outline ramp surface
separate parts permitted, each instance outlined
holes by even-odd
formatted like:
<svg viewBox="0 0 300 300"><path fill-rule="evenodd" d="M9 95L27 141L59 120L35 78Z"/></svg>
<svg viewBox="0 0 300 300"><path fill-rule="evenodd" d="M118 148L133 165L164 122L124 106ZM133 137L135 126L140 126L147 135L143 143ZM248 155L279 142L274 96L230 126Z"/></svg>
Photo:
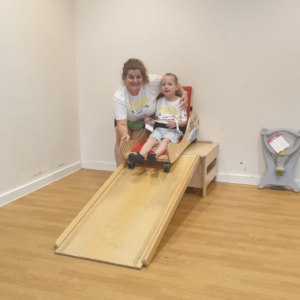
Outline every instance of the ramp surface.
<svg viewBox="0 0 300 300"><path fill-rule="evenodd" d="M190 180L200 161L199 156L193 155L189 156L181 156L171 167L170 173L164 173L161 164L159 168L137 167L129 170L124 163L115 171L105 184L90 201L82 211L75 219L56 242L57 249L55 253L65 255L141 269L143 265L148 265L175 211Z"/></svg>

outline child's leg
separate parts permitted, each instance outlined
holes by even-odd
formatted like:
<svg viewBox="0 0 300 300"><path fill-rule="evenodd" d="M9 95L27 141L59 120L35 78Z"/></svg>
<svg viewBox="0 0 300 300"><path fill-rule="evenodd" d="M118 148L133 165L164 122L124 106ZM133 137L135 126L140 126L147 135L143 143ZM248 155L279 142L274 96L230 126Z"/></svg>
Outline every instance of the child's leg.
<svg viewBox="0 0 300 300"><path fill-rule="evenodd" d="M150 136L147 140L147 141L143 146L140 152L141 155L145 156L145 154L149 153L152 149L157 143L157 139L153 138L155 137Z"/></svg>
<svg viewBox="0 0 300 300"><path fill-rule="evenodd" d="M150 136L147 141L143 146L140 152L141 153L133 154L135 153L130 153L128 157L129 161L136 163L140 165L144 165L145 164L145 160L144 155L151 151L151 150L153 147L157 142L157 140L153 137Z"/></svg>
<svg viewBox="0 0 300 300"><path fill-rule="evenodd" d="M157 157L164 153L166 150L168 145L171 141L167 138L165 138L161 141L160 141L159 145L156 150L155 152L156 156Z"/></svg>
<svg viewBox="0 0 300 300"><path fill-rule="evenodd" d="M147 161L150 166L154 166L156 163L156 158L165 152L170 141L168 138L165 138L161 141L160 141L159 145L155 151L154 154L150 153L147 156Z"/></svg>

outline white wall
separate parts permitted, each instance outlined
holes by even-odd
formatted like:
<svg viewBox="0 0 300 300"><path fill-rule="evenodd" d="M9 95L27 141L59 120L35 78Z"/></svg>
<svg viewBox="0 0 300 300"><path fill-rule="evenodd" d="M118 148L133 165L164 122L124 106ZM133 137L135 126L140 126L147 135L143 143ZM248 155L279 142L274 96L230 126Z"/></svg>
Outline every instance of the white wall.
<svg viewBox="0 0 300 300"><path fill-rule="evenodd" d="M266 169L261 146L260 130L264 127L272 129L280 127L299 130L300 90L298 86L300 71L300 2L296 0L158 0L147 1L135 0L112 1L108 0L76 0L76 31L79 101L80 105L81 141L82 159L84 163L91 162L91 166L101 165L108 168L114 164L113 148L114 144L113 110L112 97L120 82L120 75L123 63L129 58L136 57L143 60L151 73L163 74L167 72L177 73L181 84L194 86L194 110L200 117L200 140L208 140L220 143L219 166L219 180L253 183L252 177L262 178ZM299 164L295 176L300 179Z"/></svg>
<svg viewBox="0 0 300 300"><path fill-rule="evenodd" d="M0 197L26 185L80 162L79 120L76 75L74 10L74 4L72 0L25 0L0 0L0 7L0 154Z"/></svg>
<svg viewBox="0 0 300 300"><path fill-rule="evenodd" d="M255 183L253 179L262 177L266 169L262 152L260 133L262 127L274 128L281 127L299 130L300 91L297 85L300 73L300 21L299 17L300 4L299 0L263 0L259 1L237 0L154 0L150 1L132 0L113 1L105 0L0 0L0 205L4 196L29 184L38 188L34 183L47 177L63 170L73 170L80 167L81 158L85 166L114 169L114 136L112 95L121 82L120 75L123 63L130 57L142 58L151 73L175 72L178 76L182 85L193 85L195 98L194 109L200 116L200 140L210 140L220 143L219 168L219 180ZM296 178L300 179L299 163L296 170ZM77 95L80 108L80 128Z"/></svg>

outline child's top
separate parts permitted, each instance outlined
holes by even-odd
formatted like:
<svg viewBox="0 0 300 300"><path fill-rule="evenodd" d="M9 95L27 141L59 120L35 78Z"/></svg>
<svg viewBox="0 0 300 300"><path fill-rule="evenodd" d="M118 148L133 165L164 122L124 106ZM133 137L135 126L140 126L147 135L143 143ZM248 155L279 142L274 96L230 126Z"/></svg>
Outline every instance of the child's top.
<svg viewBox="0 0 300 300"><path fill-rule="evenodd" d="M181 109L179 104L180 100L180 98L179 98L175 101L167 101L165 97L161 98L157 101L156 113L155 114L158 118L160 120L172 119L176 119L178 121L187 121L187 112Z"/></svg>

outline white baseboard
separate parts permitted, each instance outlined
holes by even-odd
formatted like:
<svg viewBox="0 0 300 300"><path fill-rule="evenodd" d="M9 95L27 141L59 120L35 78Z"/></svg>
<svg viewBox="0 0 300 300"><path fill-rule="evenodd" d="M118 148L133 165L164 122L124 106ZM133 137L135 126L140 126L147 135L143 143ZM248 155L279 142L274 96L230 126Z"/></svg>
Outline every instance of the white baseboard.
<svg viewBox="0 0 300 300"><path fill-rule="evenodd" d="M265 178L257 175L253 176L236 174L221 174L219 173L218 172L216 181L220 182L235 183L240 184L257 185Z"/></svg>
<svg viewBox="0 0 300 300"><path fill-rule="evenodd" d="M70 165L38 179L26 184L4 194L0 195L0 206L2 206L19 198L28 194L49 184L75 172L81 169L82 168L82 164L81 162L77 162L77 163Z"/></svg>
<svg viewBox="0 0 300 300"><path fill-rule="evenodd" d="M264 178L263 176L255 175L251 176L247 175L233 174L217 174L217 180L215 181L221 182L234 183L241 184L254 185L258 185ZM299 185L300 185L300 180L295 180Z"/></svg>
<svg viewBox="0 0 300 300"><path fill-rule="evenodd" d="M115 163L108 163L86 162L78 162L74 164L54 172L37 180L31 182L23 186L17 188L4 194L0 195L0 206L2 206L17 199L30 193L45 186L81 169L81 168L98 170L115 171L116 167ZM253 185L258 185L264 177L258 175L248 176L250 175L230 174L226 174L218 173L216 182L222 182ZM296 180L297 183L300 184L300 180Z"/></svg>
<svg viewBox="0 0 300 300"><path fill-rule="evenodd" d="M264 176L260 175L252 175L230 174L218 173L217 176L216 181L219 182L233 183L251 185L257 185L263 180ZM82 167L86 169L102 170L111 171L115 171L116 167L115 163L108 163L86 162L82 162ZM297 181L300 185L300 180L296 180Z"/></svg>
<svg viewBox="0 0 300 300"><path fill-rule="evenodd" d="M220 182L234 183L243 184L254 185L258 185L263 178L264 177L258 176L241 175L237 174L217 174L217 181ZM86 169L102 170L111 171L115 171L116 167L115 163L107 163L87 162L82 162L82 167Z"/></svg>
<svg viewBox="0 0 300 300"><path fill-rule="evenodd" d="M110 163L86 162L82 162L82 168L87 169L100 170L111 171L115 171L117 168L115 163Z"/></svg>

